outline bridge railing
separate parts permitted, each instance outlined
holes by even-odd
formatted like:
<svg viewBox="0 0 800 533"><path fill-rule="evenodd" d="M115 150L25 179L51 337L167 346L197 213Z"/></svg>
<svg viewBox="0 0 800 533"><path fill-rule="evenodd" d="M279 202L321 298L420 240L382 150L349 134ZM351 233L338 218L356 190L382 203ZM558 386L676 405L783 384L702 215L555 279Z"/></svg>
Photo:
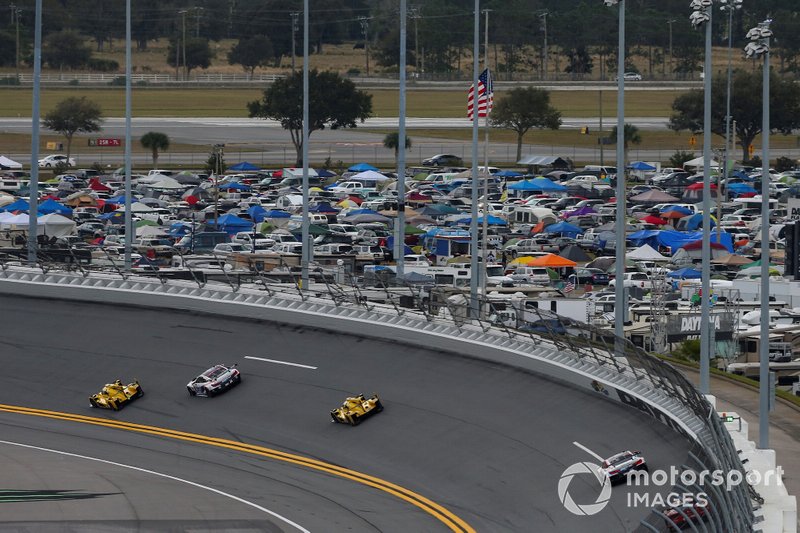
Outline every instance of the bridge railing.
<svg viewBox="0 0 800 533"><path fill-rule="evenodd" d="M114 259L108 267L100 268L82 264L74 252L57 257L42 249L35 269L22 264L24 258L0 257L0 280L138 291L243 303L387 325L439 336L444 336L536 357L593 377L592 385L602 391L604 382L643 399L678 421L672 428L681 429L697 443L685 468L700 471L738 472L744 476L747 472L729 434L712 406L683 375L672 366L624 340L620 343L611 333L539 308L516 309L519 321L513 325L497 319L472 318L468 297L441 288L411 284L389 285L381 282L377 287L366 288L355 278L336 268L314 265L310 269L316 282L303 291L298 271L284 265L291 282L277 282L270 272L222 271L221 282L206 282L204 272L189 267L189 280L169 280L165 272L152 268L149 278L125 272ZM730 489L709 492L712 524L719 523L715 531L751 531L755 520L754 511L763 501L746 482ZM663 515L657 514L641 525L652 532L654 522L663 525ZM481 298L481 306L489 317L496 303Z"/></svg>

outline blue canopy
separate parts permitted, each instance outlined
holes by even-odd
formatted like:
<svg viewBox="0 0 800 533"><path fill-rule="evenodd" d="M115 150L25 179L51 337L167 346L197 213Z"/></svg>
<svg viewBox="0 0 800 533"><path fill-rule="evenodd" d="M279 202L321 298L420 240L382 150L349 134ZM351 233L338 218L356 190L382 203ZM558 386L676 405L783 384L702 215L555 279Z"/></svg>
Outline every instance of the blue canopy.
<svg viewBox="0 0 800 533"><path fill-rule="evenodd" d="M103 214L98 217L102 220L109 220L115 223L121 223L124 219L124 211L113 211L108 213Z"/></svg>
<svg viewBox="0 0 800 533"><path fill-rule="evenodd" d="M231 183L218 184L218 188L222 190L233 190L248 191L252 188L248 185L240 183L233 182Z"/></svg>
<svg viewBox="0 0 800 533"><path fill-rule="evenodd" d="M729 175L731 177L736 177L751 182L756 180L752 177L748 175L741 170L736 169L738 170L731 171Z"/></svg>
<svg viewBox="0 0 800 533"><path fill-rule="evenodd" d="M658 245L657 237L661 232L661 230L640 230L629 235L627 239L634 247L639 247L647 244L656 249Z"/></svg>
<svg viewBox="0 0 800 533"><path fill-rule="evenodd" d="M379 169L367 163L362 162L354 165L348 168L348 171L353 172L362 172L370 170L373 171L378 171Z"/></svg>
<svg viewBox="0 0 800 533"><path fill-rule="evenodd" d="M565 222L559 222L557 223L548 225L544 229L545 232L550 233L558 233L569 236L573 236L584 233L584 230L581 228L572 224Z"/></svg>
<svg viewBox="0 0 800 533"><path fill-rule="evenodd" d="M682 247L688 244L702 239L702 231L687 232L683 232L667 230L661 230L657 236L658 244L669 247L673 255ZM731 234L726 232L721 232L719 243L723 245L730 253L733 253L733 239ZM717 232L711 232L711 242L717 242Z"/></svg>
<svg viewBox="0 0 800 533"><path fill-rule="evenodd" d="M317 171L317 173L318 177L322 177L324 178L336 176L337 174L329 170L325 169L322 169Z"/></svg>
<svg viewBox="0 0 800 533"><path fill-rule="evenodd" d="M649 171L653 171L657 169L653 166L641 161L640 161L632 163L632 164L628 167L634 170Z"/></svg>
<svg viewBox="0 0 800 533"><path fill-rule="evenodd" d="M567 187L543 177L539 177L532 180L522 180L508 186L508 190L531 191L554 192L563 192L567 190Z"/></svg>
<svg viewBox="0 0 800 533"><path fill-rule="evenodd" d="M698 271L691 267L685 267L674 271L667 274L667 277L679 279L700 279L702 276L702 272Z"/></svg>
<svg viewBox="0 0 800 533"><path fill-rule="evenodd" d="M492 215L488 215L487 225L499 225L503 226L508 225L506 221L498 217ZM457 219L456 223L459 225L467 225L471 224L472 217ZM477 219L477 224L483 224L483 218L482 216Z"/></svg>
<svg viewBox="0 0 800 533"><path fill-rule="evenodd" d="M373 210L364 208L359 208L361 209L356 209L348 211L347 213L347 217L358 215L380 215L379 213Z"/></svg>
<svg viewBox="0 0 800 533"><path fill-rule="evenodd" d="M72 215L72 209L52 199L47 199L38 206L38 214L43 215L54 213L62 215Z"/></svg>
<svg viewBox="0 0 800 533"><path fill-rule="evenodd" d="M694 231L702 227L703 221L703 213L697 213L685 218L680 221L682 224L685 219L685 230L690 231ZM716 224L712 217L710 220L710 227L713 228L717 225Z"/></svg>
<svg viewBox="0 0 800 533"><path fill-rule="evenodd" d="M0 208L0 211L4 211L9 212L19 211L28 212L30 208L29 204L25 199L20 198L12 203Z"/></svg>
<svg viewBox="0 0 800 533"><path fill-rule="evenodd" d="M170 227L168 231L167 230L168 235L175 237L181 237L191 232L191 223L181 222L174 222Z"/></svg>
<svg viewBox="0 0 800 533"><path fill-rule="evenodd" d="M394 236L389 236L386 241L386 245L389 250L394 250ZM404 248L403 255L411 254L415 253L413 251L408 245L404 244Z"/></svg>
<svg viewBox="0 0 800 533"><path fill-rule="evenodd" d="M241 231L250 231L253 227L253 223L231 214L226 214L219 217L217 223L217 227L223 231L230 234L234 234ZM214 226L213 220L207 222L207 225Z"/></svg>
<svg viewBox="0 0 800 533"><path fill-rule="evenodd" d="M249 208L247 211L253 221L258 222L263 221L266 216L267 210L260 205L256 205Z"/></svg>
<svg viewBox="0 0 800 533"><path fill-rule="evenodd" d="M235 171L252 171L259 170L259 167L246 161L244 161L239 163L228 168L228 170Z"/></svg>

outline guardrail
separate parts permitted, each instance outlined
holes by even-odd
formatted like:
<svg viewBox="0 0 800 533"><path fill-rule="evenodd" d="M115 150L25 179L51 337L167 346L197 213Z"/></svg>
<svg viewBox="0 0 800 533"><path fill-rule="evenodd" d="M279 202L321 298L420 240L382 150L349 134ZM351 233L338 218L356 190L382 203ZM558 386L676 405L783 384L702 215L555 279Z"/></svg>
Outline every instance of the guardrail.
<svg viewBox="0 0 800 533"><path fill-rule="evenodd" d="M168 83L194 84L243 83L273 82L286 76L275 74L256 74L251 77L245 74L198 73L192 75L187 79L169 74L131 74L131 83L163 84ZM119 79L124 80L125 75L121 73L76 73L64 73L42 74L40 79L42 83L66 83L73 82L94 84L101 83L112 83ZM18 75L20 83L25 84L33 83L33 74L23 73Z"/></svg>
<svg viewBox="0 0 800 533"><path fill-rule="evenodd" d="M314 267L315 274L322 274L322 282L304 291L290 269L286 269L295 283L276 283L264 272L249 272L245 284L237 273L223 270L225 283L205 282L190 269L191 281L168 280L155 271L156 278L127 274L110 255L112 270L89 269L75 260L71 264L53 263L43 253L36 269L8 260L0 262L0 289L2 293L155 306L264 319L332 329L354 321L370 326L358 330L360 335L444 349L524 367L596 392L599 396L637 408L694 442L689 463L683 467L697 472L712 471L747 473L728 432L710 404L678 370L627 342L610 337L608 333L543 310L527 309L535 316L523 330L471 319L465 298L452 298L437 290L428 291L415 286L377 288L385 303L370 303L365 297L365 290L351 276L349 284L335 283L333 277L347 277L343 272ZM710 487L686 487L709 493L708 521L712 531L752 531L756 519L753 511L764 502L746 482L727 490ZM656 510L641 526L651 531L660 531L665 519ZM421 304L411 308L405 296L412 296Z"/></svg>

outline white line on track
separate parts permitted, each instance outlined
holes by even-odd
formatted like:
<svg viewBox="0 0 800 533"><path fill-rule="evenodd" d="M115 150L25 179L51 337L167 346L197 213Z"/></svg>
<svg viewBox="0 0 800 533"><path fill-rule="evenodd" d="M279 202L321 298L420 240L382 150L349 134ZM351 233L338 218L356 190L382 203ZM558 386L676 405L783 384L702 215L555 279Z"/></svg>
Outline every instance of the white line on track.
<svg viewBox="0 0 800 533"><path fill-rule="evenodd" d="M573 442L573 444L589 454L590 455L595 458L601 463L605 460L604 459L588 448L578 442Z"/></svg>
<svg viewBox="0 0 800 533"><path fill-rule="evenodd" d="M0 440L0 444L4 444L58 454L112 465L154 475L179 482L215 493L234 500L254 508L278 519L304 533L311 533L307 529L275 512L259 505L236 496L211 487L166 474L138 467L115 462L93 457L57 450L30 445L15 442Z"/></svg>
<svg viewBox="0 0 800 533"><path fill-rule="evenodd" d="M284 361L270 359L257 357L253 356L245 356L244 359L256 360L264 362L286 365L291 366L308 369L315 370L318 368L313 366L296 363Z"/></svg>

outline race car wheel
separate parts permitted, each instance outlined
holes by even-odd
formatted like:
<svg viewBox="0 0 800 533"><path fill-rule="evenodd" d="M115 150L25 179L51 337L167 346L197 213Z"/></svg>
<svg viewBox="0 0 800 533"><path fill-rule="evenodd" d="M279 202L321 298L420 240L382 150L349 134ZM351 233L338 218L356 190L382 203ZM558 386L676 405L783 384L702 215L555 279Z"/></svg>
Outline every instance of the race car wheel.
<svg viewBox="0 0 800 533"><path fill-rule="evenodd" d="M352 426L356 426L360 424L361 420L359 416L357 415L352 415L351 418L351 424Z"/></svg>
<svg viewBox="0 0 800 533"><path fill-rule="evenodd" d="M240 374L236 376L235 381L234 379L235 384L237 384L241 383L242 379L241 374Z"/></svg>
<svg viewBox="0 0 800 533"><path fill-rule="evenodd" d="M375 407L375 412L378 413L382 412L383 411L383 407L381 402L379 401L377 401Z"/></svg>
<svg viewBox="0 0 800 533"><path fill-rule="evenodd" d="M196 391L192 388L187 387L187 389L189 393L190 396L196 396Z"/></svg>
<svg viewBox="0 0 800 533"><path fill-rule="evenodd" d="M98 407L97 402L92 398L90 398L90 406L96 408Z"/></svg>
<svg viewBox="0 0 800 533"><path fill-rule="evenodd" d="M121 410L120 409L120 407L117 402L113 401L112 400L109 404L112 410L117 411Z"/></svg>
<svg viewBox="0 0 800 533"><path fill-rule="evenodd" d="M135 398L139 398L143 396L143 391L141 387L140 386L134 396Z"/></svg>

